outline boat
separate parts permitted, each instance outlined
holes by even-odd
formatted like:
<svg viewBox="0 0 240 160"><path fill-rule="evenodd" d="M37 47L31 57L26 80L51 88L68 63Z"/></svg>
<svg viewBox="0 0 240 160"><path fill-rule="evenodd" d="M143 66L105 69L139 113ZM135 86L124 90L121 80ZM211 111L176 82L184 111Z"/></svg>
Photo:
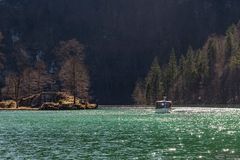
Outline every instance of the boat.
<svg viewBox="0 0 240 160"><path fill-rule="evenodd" d="M173 105L172 101L167 101L166 99L168 98L164 97L164 100L156 101L156 112L161 113L170 113L172 109L172 105Z"/></svg>

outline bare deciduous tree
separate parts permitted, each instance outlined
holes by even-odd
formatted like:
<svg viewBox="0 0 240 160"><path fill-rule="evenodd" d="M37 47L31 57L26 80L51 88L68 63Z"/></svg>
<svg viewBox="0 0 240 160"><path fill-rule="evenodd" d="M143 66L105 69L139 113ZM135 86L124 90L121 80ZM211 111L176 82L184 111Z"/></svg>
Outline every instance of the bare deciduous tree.
<svg viewBox="0 0 240 160"><path fill-rule="evenodd" d="M63 90L66 91L70 92L74 97L74 104L76 104L76 98L79 97L84 98L88 98L89 84L89 77L87 68L84 63L84 46L77 41L77 40L73 39L65 42L61 42L59 47L57 50L57 55L63 60L60 72L59 73L59 77L60 79L63 83Z"/></svg>
<svg viewBox="0 0 240 160"><path fill-rule="evenodd" d="M2 92L4 96L12 99L16 101L17 102L19 101L20 97L21 90L21 86L23 81L22 76L20 76L15 73L9 73L5 78L5 86L2 90Z"/></svg>
<svg viewBox="0 0 240 160"><path fill-rule="evenodd" d="M48 84L52 84L53 83L53 79L49 73L47 72L47 68L44 62L45 61L39 60L38 60L35 65L34 72L34 82L35 80L34 87L34 91L38 93L43 91L45 86L46 87Z"/></svg>

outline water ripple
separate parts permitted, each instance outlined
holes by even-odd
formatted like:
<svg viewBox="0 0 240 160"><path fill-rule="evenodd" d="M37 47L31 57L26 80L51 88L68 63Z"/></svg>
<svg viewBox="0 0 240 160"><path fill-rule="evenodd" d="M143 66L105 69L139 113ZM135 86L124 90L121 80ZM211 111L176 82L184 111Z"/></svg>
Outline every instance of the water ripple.
<svg viewBox="0 0 240 160"><path fill-rule="evenodd" d="M0 159L235 159L240 158L240 150L238 146L240 145L240 110L236 109L217 109L195 108L178 108L171 114L156 114L153 109L108 109L88 111L42 112L33 112L29 111L15 112L0 112Z"/></svg>

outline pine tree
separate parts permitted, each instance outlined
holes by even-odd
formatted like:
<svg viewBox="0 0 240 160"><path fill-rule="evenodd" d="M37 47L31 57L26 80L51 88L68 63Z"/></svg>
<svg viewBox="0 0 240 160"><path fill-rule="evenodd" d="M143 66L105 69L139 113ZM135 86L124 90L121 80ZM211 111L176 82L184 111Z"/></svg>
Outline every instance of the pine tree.
<svg viewBox="0 0 240 160"><path fill-rule="evenodd" d="M146 100L147 104L154 104L156 100L158 100L162 98L164 90L162 81L162 77L161 70L158 61L158 59L156 58L154 59L149 72L146 78Z"/></svg>
<svg viewBox="0 0 240 160"><path fill-rule="evenodd" d="M195 80L196 80L197 71L196 68L196 60L194 54L195 56L195 53L193 49L191 48L193 47L189 47L186 57L184 70L185 74L184 76L186 77L186 84L189 90L193 89Z"/></svg>
<svg viewBox="0 0 240 160"><path fill-rule="evenodd" d="M179 61L179 72L180 76L178 76L178 81L176 82L174 91L178 93L175 94L178 94L178 98L177 96L179 102L182 102L183 101L186 90L185 81L186 80L185 75L185 59L184 55L182 55Z"/></svg>
<svg viewBox="0 0 240 160"><path fill-rule="evenodd" d="M226 36L226 54L228 59L226 59L226 62L228 62L228 73L226 77L225 76L224 86L225 88L223 92L226 96L223 97L227 97L227 101L229 101L233 103L239 102L240 100L240 78L239 74L240 70L240 29L239 23L236 27L236 25L232 25L228 30Z"/></svg>
<svg viewBox="0 0 240 160"><path fill-rule="evenodd" d="M187 102L188 101L194 97L195 95L191 93L197 92L196 91L196 84L198 83L197 80L197 73L196 62L196 58L194 50L190 47L189 48L187 52L186 57L182 56L180 60L180 65L179 69L181 74L179 77L177 84L181 86L181 92L179 95L180 98L181 96L181 101ZM185 96L188 95L190 96ZM179 86L178 88L180 88Z"/></svg>
<svg viewBox="0 0 240 160"><path fill-rule="evenodd" d="M228 29L226 36L226 54L230 56L229 65L230 69L237 69L235 68L240 67L240 32L239 30L240 24L237 25L239 26L233 25Z"/></svg>
<svg viewBox="0 0 240 160"><path fill-rule="evenodd" d="M239 45L240 41L239 32L236 25L231 25L233 26L229 27L226 33L226 55L225 59L228 60L231 56L236 54L237 53L239 49Z"/></svg>
<svg viewBox="0 0 240 160"><path fill-rule="evenodd" d="M206 79L209 75L209 60L207 54L204 53L200 50L199 49L196 53L196 59L197 57L196 63L196 67L198 76L202 78L200 79Z"/></svg>
<svg viewBox="0 0 240 160"><path fill-rule="evenodd" d="M168 65L165 72L164 72L165 74L164 78L165 94L170 95L168 94L172 95L174 93L169 93L169 92L173 86L178 74L178 69L177 62L175 54L175 50L173 48L172 50L169 61Z"/></svg>

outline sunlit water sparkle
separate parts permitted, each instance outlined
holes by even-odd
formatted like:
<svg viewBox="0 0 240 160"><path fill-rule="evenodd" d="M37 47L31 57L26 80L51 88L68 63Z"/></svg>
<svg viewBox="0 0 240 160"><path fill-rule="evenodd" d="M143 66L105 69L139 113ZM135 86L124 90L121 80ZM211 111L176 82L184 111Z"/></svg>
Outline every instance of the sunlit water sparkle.
<svg viewBox="0 0 240 160"><path fill-rule="evenodd" d="M124 108L119 109L115 108L104 108L106 109L79 111L66 111L52 112L44 111L40 112L32 111L0 111L0 159L235 159L240 158L240 109L217 109L195 108L177 108L170 114L162 114L156 113L154 109Z"/></svg>

